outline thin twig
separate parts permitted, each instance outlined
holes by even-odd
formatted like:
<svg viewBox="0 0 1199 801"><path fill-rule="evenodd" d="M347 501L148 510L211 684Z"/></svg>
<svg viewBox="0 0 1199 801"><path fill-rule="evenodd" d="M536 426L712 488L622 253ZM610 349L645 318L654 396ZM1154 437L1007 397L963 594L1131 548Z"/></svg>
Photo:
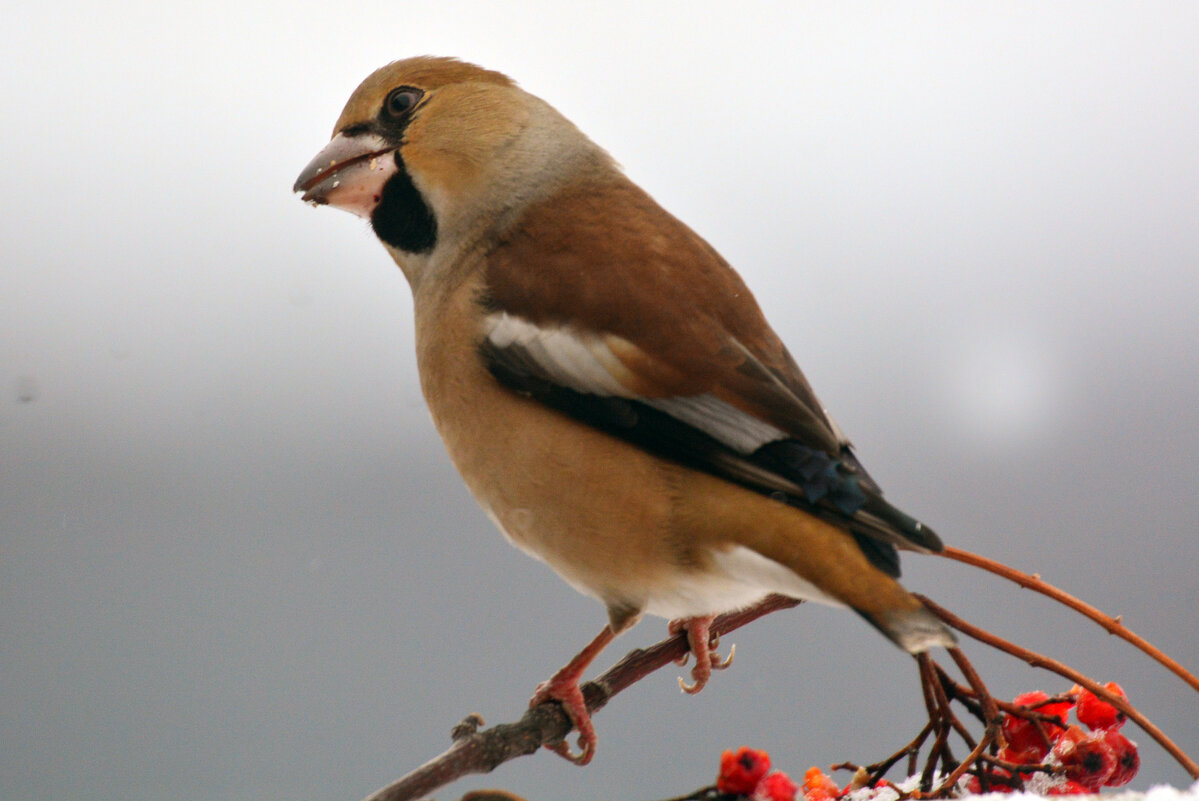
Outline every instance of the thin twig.
<svg viewBox="0 0 1199 801"><path fill-rule="evenodd" d="M1199 692L1199 678L1187 670L1183 666L1124 625L1120 617L1113 617L1046 582L1037 575L1025 573L996 561L961 549L946 546L938 555L980 568L1014 582L1023 588L1030 589L1054 599L1094 621L1110 633L1127 641L1173 672L1194 689Z"/></svg>
<svg viewBox="0 0 1199 801"><path fill-rule="evenodd" d="M953 647L948 649L951 656L974 692L975 696L983 711L985 726L989 729L998 727L1002 720L994 699L985 686L974 667L959 648Z"/></svg>
<svg viewBox="0 0 1199 801"><path fill-rule="evenodd" d="M453 745L443 753L370 796L366 801L409 801L427 794L465 775L489 772L506 761L535 752L543 745L560 741L570 732L573 724L557 702L546 702L528 710L519 721L477 731L478 722L458 724ZM686 634L680 633L646 649L633 650L596 680L584 684L582 688L588 711L597 712L615 695L656 670L672 663L688 651ZM747 610L718 616L709 629L716 636L726 634L772 612L798 605L799 600L773 595Z"/></svg>
<svg viewBox="0 0 1199 801"><path fill-rule="evenodd" d="M1032 666L1050 670L1086 688L1115 707L1133 721L1162 746L1195 779L1199 779L1199 765L1185 753L1155 725L1124 699L1111 692L1093 680L1067 665L1002 639L957 617L924 596L915 595L927 608L951 627L973 638L1018 658Z"/></svg>
<svg viewBox="0 0 1199 801"><path fill-rule="evenodd" d="M986 716L979 701L976 699L974 691L954 681L944 669L938 664L934 663L939 678L946 694L953 700L958 700L970 714L977 718L980 722L986 725Z"/></svg>
<svg viewBox="0 0 1199 801"><path fill-rule="evenodd" d="M931 791L933 777L938 760L945 767L952 759L948 743L950 732L956 728L961 735L964 729L951 710L948 699L938 678L935 664L926 651L917 655L928 714L936 735L923 771L921 775L920 788L926 792ZM946 768L949 772L958 765Z"/></svg>
<svg viewBox="0 0 1199 801"><path fill-rule="evenodd" d="M935 796L945 795L955 788L958 782L966 772L968 768L977 762L989 743L988 738L984 736L961 763L955 768L950 773L935 792Z"/></svg>
<svg viewBox="0 0 1199 801"><path fill-rule="evenodd" d="M886 759L862 768L870 775L866 786L874 786L876 782L884 776L889 769L904 757L917 755L924 742L933 730L933 724L931 719L921 730L915 738L901 749ZM846 769L856 771L860 766L847 762L831 766L832 770ZM914 773L914 765L907 773Z"/></svg>

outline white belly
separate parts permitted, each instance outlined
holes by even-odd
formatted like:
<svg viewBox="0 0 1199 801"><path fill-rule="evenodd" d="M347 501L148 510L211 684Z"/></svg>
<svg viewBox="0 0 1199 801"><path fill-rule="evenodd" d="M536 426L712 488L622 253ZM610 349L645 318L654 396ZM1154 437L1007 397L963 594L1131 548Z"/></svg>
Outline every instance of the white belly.
<svg viewBox="0 0 1199 801"><path fill-rule="evenodd" d="M702 574L680 574L675 582L660 588L649 598L645 609L646 613L670 619L716 614L745 608L773 593L839 607L844 605L781 565L746 548L738 546L727 552L715 555L712 570Z"/></svg>

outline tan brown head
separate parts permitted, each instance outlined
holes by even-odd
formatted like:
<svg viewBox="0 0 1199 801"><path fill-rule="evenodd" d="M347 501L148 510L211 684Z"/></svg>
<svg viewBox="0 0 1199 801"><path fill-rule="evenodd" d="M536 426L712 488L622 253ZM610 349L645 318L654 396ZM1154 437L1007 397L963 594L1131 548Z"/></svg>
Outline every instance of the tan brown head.
<svg viewBox="0 0 1199 801"><path fill-rule="evenodd" d="M605 154L549 105L524 91L505 75L449 58L417 57L391 63L370 75L353 93L335 125L332 141L305 167L294 187L308 202L336 206L370 220L373 229L414 282L428 260L447 249L456 251L464 242L502 230L527 202L541 197L585 164L611 163Z"/></svg>

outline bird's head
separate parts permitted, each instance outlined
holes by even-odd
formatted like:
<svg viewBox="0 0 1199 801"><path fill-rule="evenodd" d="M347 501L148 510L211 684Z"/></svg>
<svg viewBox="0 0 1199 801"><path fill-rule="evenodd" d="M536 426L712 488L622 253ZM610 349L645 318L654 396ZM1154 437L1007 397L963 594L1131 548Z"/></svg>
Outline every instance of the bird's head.
<svg viewBox="0 0 1199 801"><path fill-rule="evenodd" d="M309 203L339 207L369 220L373 229L414 284L439 254L450 255L482 238L500 234L528 203L542 198L585 166L609 162L605 154L549 105L519 88L508 76L450 58L416 57L391 63L370 75L352 94L334 128L332 140L306 166L293 186Z"/></svg>

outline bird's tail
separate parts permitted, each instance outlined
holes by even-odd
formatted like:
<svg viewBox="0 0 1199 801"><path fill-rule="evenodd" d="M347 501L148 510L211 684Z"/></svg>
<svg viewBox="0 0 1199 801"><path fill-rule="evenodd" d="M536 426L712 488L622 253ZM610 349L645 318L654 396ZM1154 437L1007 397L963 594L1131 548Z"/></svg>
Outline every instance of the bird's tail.
<svg viewBox="0 0 1199 801"><path fill-rule="evenodd" d="M765 556L783 564L834 598L846 604L901 648L912 654L922 653L935 646L952 647L957 643L949 629L890 574L872 562L852 536L839 527L796 510L783 507L793 519L778 521L781 525L773 531L761 529L761 541L755 549Z"/></svg>
<svg viewBox="0 0 1199 801"><path fill-rule="evenodd" d="M912 654L919 654L938 646L949 648L956 646L956 638L942 622L910 594L905 591L907 598L911 600L912 605L880 612L855 609L859 614L900 647Z"/></svg>
<svg viewBox="0 0 1199 801"><path fill-rule="evenodd" d="M750 546L764 555L786 566L834 598L848 605L886 636L907 652L917 654L936 646L951 647L957 643L949 629L890 574L873 563L850 534L837 526L794 509L776 505L788 514L785 518L769 521L775 525L761 528L758 542Z"/></svg>
<svg viewBox="0 0 1199 801"><path fill-rule="evenodd" d="M891 575L870 560L852 535L842 528L798 509L747 491L738 503L715 502L716 492L708 495L712 502L697 504L696 528L714 539L728 538L784 566L828 596L849 606L900 647L912 654L918 654L936 646L951 647L957 643L949 629Z"/></svg>

